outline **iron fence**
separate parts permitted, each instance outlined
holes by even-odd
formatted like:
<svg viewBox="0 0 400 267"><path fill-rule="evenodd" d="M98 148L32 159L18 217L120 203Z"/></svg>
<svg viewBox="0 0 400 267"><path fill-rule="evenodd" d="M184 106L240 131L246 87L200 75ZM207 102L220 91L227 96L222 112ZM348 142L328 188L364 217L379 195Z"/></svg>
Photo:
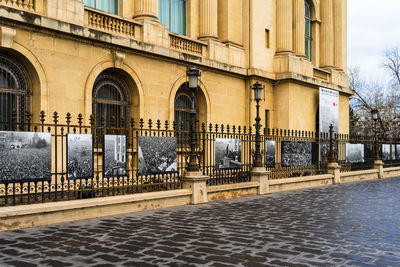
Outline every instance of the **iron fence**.
<svg viewBox="0 0 400 267"><path fill-rule="evenodd" d="M174 121L130 120L112 118L110 126L106 126L103 118L96 122L96 116L90 116L87 124L80 113L74 119L69 112L63 118L56 112L50 115L46 114L42 111L36 121L29 113L18 117L14 113L12 122L0 123L0 154L1 160L10 164L21 164L8 161L1 133L29 132L38 133L42 132L51 134L51 177L47 179L11 179L1 176L5 173L0 170L0 206L24 204L94 197L100 197L178 189L182 188L184 172L187 165L190 151L190 132L183 122L178 126ZM376 157L374 136L354 136L282 129L264 129L261 139L263 162L270 173L270 179L277 179L322 174L326 174L330 149L334 151L335 159L340 163L342 172L365 169L372 169ZM256 136L252 127L211 124L197 124L195 128L196 146L199 170L210 178L206 185L218 185L251 181L250 173L254 160L255 140ZM68 137L73 134L90 134L92 147L84 151L78 150L81 155L88 153L88 160L83 165L91 169L91 174L81 178L77 173L75 162L68 159ZM384 156L384 160L387 166L400 166L400 140L389 139L377 142L380 156ZM111 136L120 136L125 141L123 157L125 164L124 168L105 159L108 149L105 139ZM33 154L28 156L37 157Z"/></svg>

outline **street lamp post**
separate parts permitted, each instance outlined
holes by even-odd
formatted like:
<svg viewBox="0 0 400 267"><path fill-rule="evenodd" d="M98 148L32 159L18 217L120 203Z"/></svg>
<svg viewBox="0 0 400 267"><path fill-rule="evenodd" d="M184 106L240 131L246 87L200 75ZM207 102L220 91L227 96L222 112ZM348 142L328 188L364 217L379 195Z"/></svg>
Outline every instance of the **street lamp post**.
<svg viewBox="0 0 400 267"><path fill-rule="evenodd" d="M187 172L199 172L199 167L197 163L196 144L196 118L195 95L198 88L198 81L201 74L199 70L194 67L190 67L192 68L188 68L186 73L188 78L188 86L191 93L191 100L190 123L190 146L189 163L187 167Z"/></svg>
<svg viewBox="0 0 400 267"><path fill-rule="evenodd" d="M257 83L253 84L252 89L254 92L254 99L256 102L256 116L255 121L256 121L255 125L254 125L256 129L255 140L255 153L254 158L253 167L263 167L262 158L260 147L261 140L260 139L260 131L261 127L260 123L261 119L259 115L259 109L260 107L259 102L261 101L262 97L262 90L265 88L259 82L255 82Z"/></svg>
<svg viewBox="0 0 400 267"><path fill-rule="evenodd" d="M378 114L378 110L374 109L372 110L371 111L372 118L374 121L374 135L375 153L375 159L378 160L380 159L378 147L377 138L377 126Z"/></svg>

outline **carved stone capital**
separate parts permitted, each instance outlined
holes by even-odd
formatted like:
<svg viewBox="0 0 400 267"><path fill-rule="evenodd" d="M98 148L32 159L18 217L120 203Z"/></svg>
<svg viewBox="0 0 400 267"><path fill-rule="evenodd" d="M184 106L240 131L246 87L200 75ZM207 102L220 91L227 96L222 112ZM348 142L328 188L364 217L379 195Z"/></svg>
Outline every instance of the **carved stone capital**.
<svg viewBox="0 0 400 267"><path fill-rule="evenodd" d="M16 30L14 29L2 26L0 28L0 46L3 47L11 48L15 37L16 35Z"/></svg>

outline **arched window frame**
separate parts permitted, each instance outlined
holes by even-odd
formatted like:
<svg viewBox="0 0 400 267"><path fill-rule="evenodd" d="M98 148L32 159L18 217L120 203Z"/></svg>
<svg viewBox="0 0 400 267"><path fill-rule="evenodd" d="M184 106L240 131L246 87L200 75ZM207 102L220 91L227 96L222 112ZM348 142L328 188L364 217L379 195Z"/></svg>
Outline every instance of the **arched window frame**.
<svg viewBox="0 0 400 267"><path fill-rule="evenodd" d="M129 120L129 100L128 87L122 77L115 72L110 70L106 70L98 76L94 84L93 89L93 112L95 116L96 123L97 127L101 125L101 120L102 114L100 114L100 110L104 110L108 108L108 110L113 109L116 119L115 126L120 127L124 127ZM119 96L119 100L112 99L99 96L99 94L104 87L104 86L108 86L110 89L114 89L117 96ZM103 115L104 121L104 126L109 127L112 125L111 116L106 119ZM121 118L125 118L125 125L121 125Z"/></svg>
<svg viewBox="0 0 400 267"><path fill-rule="evenodd" d="M17 125L25 122L25 117L26 113L30 112L30 100L31 92L29 79L26 70L14 59L4 55L0 55L0 125L0 129L13 129ZM6 80L1 80L3 76Z"/></svg>
<svg viewBox="0 0 400 267"><path fill-rule="evenodd" d="M183 84L182 84L178 90L175 97L174 106L174 121L175 121L177 125L176 124L177 129L181 129L181 126L182 118L185 118L190 119L191 105L191 101L192 93L188 87L188 83L187 82ZM186 108L184 108L177 106L179 98L186 98L186 99L190 105ZM198 117L198 105L196 96L194 96L194 103L196 111L196 120ZM189 130L189 121L185 120L183 124L183 130ZM178 117L181 116L180 118Z"/></svg>
<svg viewBox="0 0 400 267"><path fill-rule="evenodd" d="M159 6L158 4L159 11L158 13L160 22L165 25L166 25L169 31L182 35L186 35L187 29L187 0L159 0Z"/></svg>
<svg viewBox="0 0 400 267"><path fill-rule="evenodd" d="M313 44L312 27L312 5L310 0L306 0L304 1L305 7L305 54L306 58L310 61L312 61L313 47L312 42Z"/></svg>

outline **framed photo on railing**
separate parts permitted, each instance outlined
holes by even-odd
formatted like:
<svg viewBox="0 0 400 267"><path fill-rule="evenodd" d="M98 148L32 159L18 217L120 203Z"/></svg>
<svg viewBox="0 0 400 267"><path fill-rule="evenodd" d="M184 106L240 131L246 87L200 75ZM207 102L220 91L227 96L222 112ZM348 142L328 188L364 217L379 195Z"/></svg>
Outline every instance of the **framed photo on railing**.
<svg viewBox="0 0 400 267"><path fill-rule="evenodd" d="M281 149L282 150L281 157L281 163L282 167L300 167L311 166L315 164L315 153L312 152L315 148L315 143L309 142L287 141L283 141Z"/></svg>
<svg viewBox="0 0 400 267"><path fill-rule="evenodd" d="M346 162L351 163L364 163L365 161L365 150L364 144L356 144L346 143Z"/></svg>
<svg viewBox="0 0 400 267"><path fill-rule="evenodd" d="M217 170L228 169L235 169L242 168L243 164L242 163L242 140L238 139L216 138L215 141L215 167Z"/></svg>
<svg viewBox="0 0 400 267"><path fill-rule="evenodd" d="M51 133L33 132L0 131L0 183L23 182L50 181L51 179Z"/></svg>
<svg viewBox="0 0 400 267"><path fill-rule="evenodd" d="M93 138L91 134L67 134L67 175L68 179L93 178Z"/></svg>
<svg viewBox="0 0 400 267"><path fill-rule="evenodd" d="M126 176L127 172L126 171L126 155L127 157L126 148L126 135L104 135L103 156L103 177L117 177Z"/></svg>
<svg viewBox="0 0 400 267"><path fill-rule="evenodd" d="M139 171L139 175L148 175L168 173L173 173L178 172L177 163L177 137L150 136L138 136L138 149Z"/></svg>
<svg viewBox="0 0 400 267"><path fill-rule="evenodd" d="M265 143L265 167L268 168L275 168L275 158L276 146L276 142L273 140L266 140Z"/></svg>

